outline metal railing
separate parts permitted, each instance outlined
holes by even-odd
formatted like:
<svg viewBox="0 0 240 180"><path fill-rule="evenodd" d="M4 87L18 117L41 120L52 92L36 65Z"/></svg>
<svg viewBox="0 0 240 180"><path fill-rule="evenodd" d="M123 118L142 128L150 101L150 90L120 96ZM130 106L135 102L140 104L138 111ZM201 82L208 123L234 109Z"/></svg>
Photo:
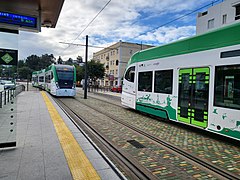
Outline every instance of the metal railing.
<svg viewBox="0 0 240 180"><path fill-rule="evenodd" d="M92 86L88 86L88 92L107 92L111 91L111 87L107 86L108 87L102 87L91 85Z"/></svg>
<svg viewBox="0 0 240 180"><path fill-rule="evenodd" d="M0 108L4 108L4 105L6 105L20 93L23 91L25 91L25 87L24 85L20 85L15 87L17 88L15 89L11 89L5 90L0 92Z"/></svg>

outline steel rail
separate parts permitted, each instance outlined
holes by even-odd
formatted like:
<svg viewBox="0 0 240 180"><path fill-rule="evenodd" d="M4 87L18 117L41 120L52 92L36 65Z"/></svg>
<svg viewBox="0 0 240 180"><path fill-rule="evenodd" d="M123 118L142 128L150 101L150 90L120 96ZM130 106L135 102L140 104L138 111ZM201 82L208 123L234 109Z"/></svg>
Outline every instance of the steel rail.
<svg viewBox="0 0 240 180"><path fill-rule="evenodd" d="M97 140L99 145L101 145L101 148L105 148L103 149L112 155L111 156L115 161L119 163L124 170L125 173L132 179L146 179L153 180L158 178L155 176L149 171L137 162L136 160L129 156L129 154L121 150L115 145L110 142L102 135L94 129L91 126L86 120L67 106L59 99L54 99L56 103L60 106L60 108L64 110L67 115L71 117L79 126L85 130L87 130L95 140ZM120 178L122 179L121 175Z"/></svg>
<svg viewBox="0 0 240 180"><path fill-rule="evenodd" d="M185 151L170 143L164 141L160 139L159 138L149 134L138 128L125 122L113 115L109 113L105 112L104 113L96 108L86 104L86 103L81 102L84 105L100 113L125 126L154 141L169 149L194 162L202 166L203 167L208 169L214 173L219 175L223 177L224 178L233 180L236 179L240 179L240 177L239 176L228 171L224 169L209 162L206 162L205 160L191 154ZM97 100L103 101L103 100L96 98L93 99L99 99ZM76 100L80 102L79 100L76 99ZM119 107L119 106L115 104L117 106ZM112 104L114 105L113 103L110 104Z"/></svg>

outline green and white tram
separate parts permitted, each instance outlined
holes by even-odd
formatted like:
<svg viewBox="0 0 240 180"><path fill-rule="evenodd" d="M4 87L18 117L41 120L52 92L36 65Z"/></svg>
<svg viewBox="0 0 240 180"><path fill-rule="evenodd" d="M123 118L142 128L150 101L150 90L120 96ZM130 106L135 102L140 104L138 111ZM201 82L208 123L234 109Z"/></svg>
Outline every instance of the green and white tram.
<svg viewBox="0 0 240 180"><path fill-rule="evenodd" d="M54 65L54 64L45 69L45 90L56 96L75 96L76 94L76 70L74 66L66 65Z"/></svg>
<svg viewBox="0 0 240 180"><path fill-rule="evenodd" d="M33 86L34 86L38 87L47 91L51 94L55 96L70 96L72 97L76 95L76 70L75 66L65 65L57 65L53 64L43 70L33 72L32 77L33 82ZM37 81L37 82L34 81L38 80Z"/></svg>
<svg viewBox="0 0 240 180"><path fill-rule="evenodd" d="M32 86L34 87L38 87L38 77L39 71L34 71L32 74Z"/></svg>
<svg viewBox="0 0 240 180"><path fill-rule="evenodd" d="M150 49L138 52L132 56L129 62L124 76L122 94L121 100L123 105L147 113L174 121L194 126L235 139L240 140L240 32L240 24L238 23L208 33Z"/></svg>

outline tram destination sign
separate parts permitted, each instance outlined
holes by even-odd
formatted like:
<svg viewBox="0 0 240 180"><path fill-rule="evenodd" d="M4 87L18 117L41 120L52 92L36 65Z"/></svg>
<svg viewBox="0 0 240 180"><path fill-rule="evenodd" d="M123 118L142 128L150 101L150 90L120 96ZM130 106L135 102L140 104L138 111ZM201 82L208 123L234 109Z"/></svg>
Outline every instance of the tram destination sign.
<svg viewBox="0 0 240 180"><path fill-rule="evenodd" d="M17 14L10 13L8 12L4 12L0 11L0 23L4 23L2 24L17 26L23 28L37 29L37 18L35 17L28 16Z"/></svg>
<svg viewBox="0 0 240 180"><path fill-rule="evenodd" d="M18 61L18 50L6 49L4 49L0 48L0 65L17 65Z"/></svg>

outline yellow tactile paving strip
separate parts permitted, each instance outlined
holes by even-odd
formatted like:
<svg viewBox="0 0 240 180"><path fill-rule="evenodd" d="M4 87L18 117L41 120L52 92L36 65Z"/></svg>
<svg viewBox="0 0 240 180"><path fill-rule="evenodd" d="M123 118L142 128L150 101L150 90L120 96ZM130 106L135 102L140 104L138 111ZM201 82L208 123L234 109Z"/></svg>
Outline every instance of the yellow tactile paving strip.
<svg viewBox="0 0 240 180"><path fill-rule="evenodd" d="M70 131L64 122L54 106L46 94L46 92L41 92L46 104L55 128L58 137L63 150L70 170L73 178L75 180L95 180L100 179L99 175L97 173L79 145Z"/></svg>

